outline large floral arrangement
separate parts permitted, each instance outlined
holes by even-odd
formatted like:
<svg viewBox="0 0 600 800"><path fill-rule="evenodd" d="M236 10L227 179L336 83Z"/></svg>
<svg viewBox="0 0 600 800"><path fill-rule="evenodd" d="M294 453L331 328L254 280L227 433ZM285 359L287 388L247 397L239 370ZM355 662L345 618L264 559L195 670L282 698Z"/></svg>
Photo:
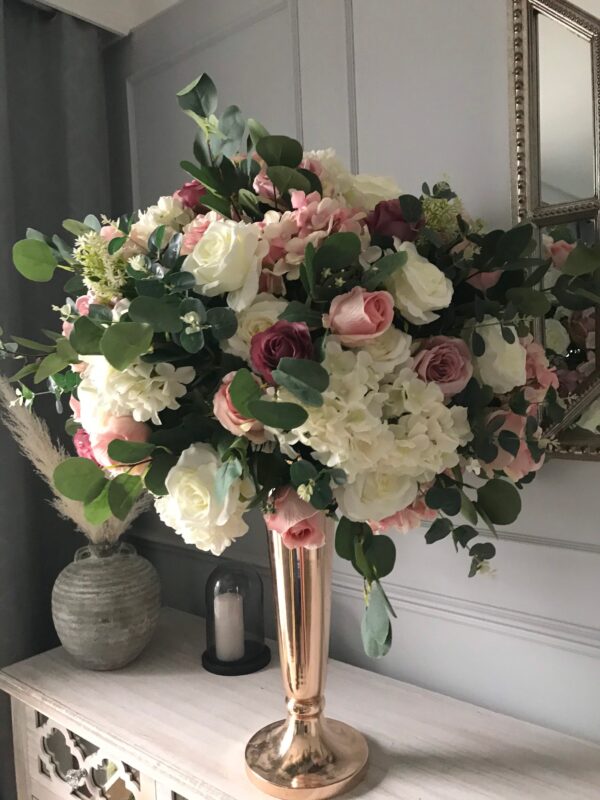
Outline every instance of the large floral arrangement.
<svg viewBox="0 0 600 800"><path fill-rule="evenodd" d="M69 498L82 502L87 520L99 525L112 515L124 519L142 492L150 492L160 518L191 544L218 554L247 531L244 513L257 506L288 547L321 547L325 516L337 516L336 549L364 577L368 607L363 632L367 651L378 656L389 648L391 610L379 582L395 566L394 536L428 522L427 544L447 537L470 557L471 576L486 567L496 550L488 539L474 543L479 519L490 528L513 522L520 510L519 490L544 463L539 412L556 414L556 373L529 332L532 316L547 311L547 295L535 288L539 276L530 225L486 232L445 182L424 188L420 197L403 193L392 179L350 174L331 150L307 152L290 137L274 135L231 105L217 118L217 96L213 82L205 74L179 93L179 103L197 125L193 162L181 162L193 179L172 195L129 217L64 222L73 244L32 230L14 248L15 267L30 280L49 281L57 269L69 271L60 335L49 332L48 345L14 337L25 363L17 374L22 402L30 403L36 393L22 381L29 375L59 397L68 394L72 417L66 425L78 454L55 469L55 486Z"/></svg>

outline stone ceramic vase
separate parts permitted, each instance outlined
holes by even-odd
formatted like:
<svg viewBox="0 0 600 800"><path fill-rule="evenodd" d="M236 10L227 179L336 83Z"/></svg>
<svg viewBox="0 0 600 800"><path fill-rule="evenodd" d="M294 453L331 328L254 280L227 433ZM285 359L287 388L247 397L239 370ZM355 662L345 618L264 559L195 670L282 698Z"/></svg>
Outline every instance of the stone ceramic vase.
<svg viewBox="0 0 600 800"><path fill-rule="evenodd" d="M160 585L158 575L151 563L138 555L131 544L117 543L90 544L76 551L74 561L59 574L52 591L52 612L55 628L65 650L83 667L95 670L113 670L123 667L135 659L150 641L157 625L160 607Z"/></svg>

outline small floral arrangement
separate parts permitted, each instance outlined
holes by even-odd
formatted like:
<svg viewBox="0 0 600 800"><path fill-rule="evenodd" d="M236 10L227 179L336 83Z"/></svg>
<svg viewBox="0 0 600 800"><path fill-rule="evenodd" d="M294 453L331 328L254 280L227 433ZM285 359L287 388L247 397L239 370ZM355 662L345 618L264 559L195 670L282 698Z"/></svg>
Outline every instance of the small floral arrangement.
<svg viewBox="0 0 600 800"><path fill-rule="evenodd" d="M421 197L403 193L392 179L350 174L331 149L309 152L288 136L274 135L231 105L217 118L217 93L205 74L179 93L179 103L197 125L193 162L181 162L193 180L152 206L127 218L64 222L73 244L32 230L13 248L15 267L30 280L49 281L58 269L70 272L60 334L48 333L49 345L13 337L26 363L16 375L24 402L31 402L35 392L22 382L28 375L59 397L66 393L73 414L68 424L78 456L64 460L54 472L55 485L66 497L82 503L86 519L98 525L112 516L124 519L142 492L150 492L160 518L188 542L217 554L248 531L243 513L256 506L289 548L322 546L325 516L337 516L336 551L364 577L368 607L363 633L366 650L376 656L386 652L390 644L389 606L379 583L395 566L394 536L427 522L426 543L446 538L470 556L470 576L483 569L496 552L491 541L474 542L479 520L489 528L514 522L521 508L518 489L531 480L545 461L540 418L559 414L556 371L529 332L532 318L548 311L548 298L536 285L549 264L534 258L531 225L488 231L470 217L447 183L424 184Z"/></svg>

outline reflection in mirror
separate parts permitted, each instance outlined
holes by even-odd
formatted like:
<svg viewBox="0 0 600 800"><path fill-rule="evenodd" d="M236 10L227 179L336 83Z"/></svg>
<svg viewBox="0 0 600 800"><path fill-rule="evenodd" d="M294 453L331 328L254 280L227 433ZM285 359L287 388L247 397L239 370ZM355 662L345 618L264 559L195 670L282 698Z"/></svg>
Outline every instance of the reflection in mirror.
<svg viewBox="0 0 600 800"><path fill-rule="evenodd" d="M594 272L575 281L568 273L572 271L568 258L578 242L592 248L589 252L597 252L597 247L593 247L596 240L596 225L594 220L578 220L565 224L541 230L541 249L543 257L550 259L551 265L544 278L544 287L552 301L552 308L544 320L544 335L546 346L551 352L550 363L556 370L560 405L567 406L587 389L596 374L598 340L600 314L598 306L584 295L586 291L595 291ZM596 400L585 408L559 436L559 442L563 445L573 445L590 444L590 435L600 433L600 400ZM594 263L600 258L595 254Z"/></svg>
<svg viewBox="0 0 600 800"><path fill-rule="evenodd" d="M540 194L542 204L556 204L593 197L595 192L594 171L594 129L592 56L590 43L559 22L540 13L537 17L538 47Z"/></svg>

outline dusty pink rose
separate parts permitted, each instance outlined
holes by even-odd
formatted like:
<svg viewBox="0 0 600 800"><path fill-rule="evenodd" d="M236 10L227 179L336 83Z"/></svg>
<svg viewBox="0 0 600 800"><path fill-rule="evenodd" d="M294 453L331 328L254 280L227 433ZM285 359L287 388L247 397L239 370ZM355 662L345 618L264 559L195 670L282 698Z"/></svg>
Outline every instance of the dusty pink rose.
<svg viewBox="0 0 600 800"><path fill-rule="evenodd" d="M95 458L93 452L90 441L90 436L82 427L75 432L73 438L73 442L76 452L79 457L86 458L98 463Z"/></svg>
<svg viewBox="0 0 600 800"><path fill-rule="evenodd" d="M487 272L480 272L473 268L470 272L466 282L474 288L484 292L494 287L501 278L502 272L498 270Z"/></svg>
<svg viewBox="0 0 600 800"><path fill-rule="evenodd" d="M577 370L562 369L556 370L559 383L559 394L561 397L565 397L576 392L580 383L584 380L584 375Z"/></svg>
<svg viewBox="0 0 600 800"><path fill-rule="evenodd" d="M404 218L399 200L394 199L380 201L367 216L367 225L371 234L398 238L402 241L416 241L419 231L424 226L424 219L420 220L416 223L409 223Z"/></svg>
<svg viewBox="0 0 600 800"><path fill-rule="evenodd" d="M573 243L569 243L563 240L553 242L549 247L548 251L554 267L560 270L562 270L569 255L576 245Z"/></svg>
<svg viewBox="0 0 600 800"><path fill-rule="evenodd" d="M555 368L550 366L543 347L530 336L520 341L526 350L526 370L527 384L524 390L525 399L530 403L539 403L543 401L550 388L559 389L559 379Z"/></svg>
<svg viewBox="0 0 600 800"><path fill-rule="evenodd" d="M108 446L114 439L136 442L146 442L150 436L151 430L147 424L139 422L128 416L119 416L110 418L105 426L101 429L90 433L90 444L94 459L103 467L113 467L116 463L108 456ZM131 471L135 474L139 468L135 468Z"/></svg>
<svg viewBox="0 0 600 800"><path fill-rule="evenodd" d="M574 311L571 315L568 321L568 325L569 333L572 339L579 347L593 349L595 335L596 310L594 307L580 311Z"/></svg>
<svg viewBox="0 0 600 800"><path fill-rule="evenodd" d="M302 547L309 549L315 549L321 547L325 542L325 512L315 509L312 505L301 499L293 488L289 486L276 491L273 503L274 507L274 513L265 514L265 522L268 528L280 534L285 546L291 549Z"/></svg>
<svg viewBox="0 0 600 800"><path fill-rule="evenodd" d="M237 436L244 436L255 444L262 444L269 438L266 433L263 424L254 419L247 418L240 414L233 404L230 395L229 387L237 372L233 371L225 375L220 386L213 399L213 411L217 419L225 429Z"/></svg>
<svg viewBox="0 0 600 800"><path fill-rule="evenodd" d="M424 381L436 383L443 392L445 397L451 397L463 390L473 375L473 369L470 350L461 338L442 336L436 336L422 342L419 350L415 357L413 367L418 376Z"/></svg>
<svg viewBox="0 0 600 800"><path fill-rule="evenodd" d="M214 213L210 215L198 215L187 225L184 228L180 251L181 255L189 255L205 233L211 222L222 216Z"/></svg>
<svg viewBox="0 0 600 800"><path fill-rule="evenodd" d="M89 291L88 293L77 298L75 302L75 306L76 310L80 316L89 316L89 306L94 303L94 296ZM63 321L62 328L62 335L68 338L70 336L73 329L74 323L69 321Z"/></svg>
<svg viewBox="0 0 600 800"><path fill-rule="evenodd" d="M205 194L206 190L204 186L196 180L192 180L183 184L178 190L174 192L173 197L181 202L183 206L191 209L195 209L201 205L201 197Z"/></svg>
<svg viewBox="0 0 600 800"><path fill-rule="evenodd" d="M394 301L392 295L386 291L376 291L370 292L361 287L356 286L349 292L336 296L331 303L329 313L323 316L323 324L338 336L341 343L349 347L360 345L379 336L387 331L392 323L394 312Z"/></svg>
<svg viewBox="0 0 600 800"><path fill-rule="evenodd" d="M372 529L376 533L382 533L391 529L395 529L402 533L407 533L416 528L424 521L432 521L437 517L438 512L429 508L422 497L415 500L412 504L390 516L378 521L372 521L369 523Z"/></svg>
<svg viewBox="0 0 600 800"><path fill-rule="evenodd" d="M253 368L270 383L274 383L272 372L278 366L280 359L286 357L298 359L311 359L314 354L313 346L308 327L305 322L291 322L280 320L269 328L254 335L251 340L250 347L250 357Z"/></svg>
<svg viewBox="0 0 600 800"><path fill-rule="evenodd" d="M525 439L525 433L526 417L516 414L511 411L499 410L489 414L488 422L498 417L503 417L502 425L496 432L496 437L503 431L509 431L517 435L520 439L520 446L515 456L498 446L498 453L496 457L491 463L484 465L487 473L492 476L494 470L503 471L512 481L518 481L529 473L538 471L544 463L544 455L537 463L533 458Z"/></svg>

